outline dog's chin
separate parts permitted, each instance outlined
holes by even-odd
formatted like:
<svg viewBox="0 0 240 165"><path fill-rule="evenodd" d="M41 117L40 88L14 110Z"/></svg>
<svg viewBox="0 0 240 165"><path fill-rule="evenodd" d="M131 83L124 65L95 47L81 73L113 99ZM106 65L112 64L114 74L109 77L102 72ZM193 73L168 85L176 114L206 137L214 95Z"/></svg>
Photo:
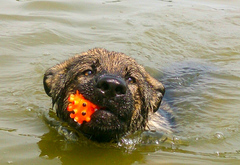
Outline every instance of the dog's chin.
<svg viewBox="0 0 240 165"><path fill-rule="evenodd" d="M85 122L81 125L80 129L82 133L90 139L99 141L100 142L106 142L119 139L117 138L124 133L126 129L126 125L123 121L119 120L117 116L109 111L100 109L101 110L98 110L94 113L92 114L90 122Z"/></svg>

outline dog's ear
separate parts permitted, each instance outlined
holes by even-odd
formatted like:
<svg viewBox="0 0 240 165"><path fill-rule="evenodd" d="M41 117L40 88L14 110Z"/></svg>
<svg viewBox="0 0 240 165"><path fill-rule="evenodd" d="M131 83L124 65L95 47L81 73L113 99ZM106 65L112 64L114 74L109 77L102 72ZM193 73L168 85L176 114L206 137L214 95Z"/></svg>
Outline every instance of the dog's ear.
<svg viewBox="0 0 240 165"><path fill-rule="evenodd" d="M45 73L43 79L43 83L46 94L51 97L51 92L50 94L52 86L51 81L52 83L53 72L49 71L51 70L49 68Z"/></svg>
<svg viewBox="0 0 240 165"><path fill-rule="evenodd" d="M149 113L150 112L155 112L159 109L163 96L165 92L165 89L162 83L157 80L151 76L146 72L144 68L139 69L144 73L145 84L144 91L144 93L145 103L147 107Z"/></svg>
<svg viewBox="0 0 240 165"><path fill-rule="evenodd" d="M152 111L155 112L159 109L161 102L165 92L165 89L162 83L158 81L155 78L151 77L148 73L147 78L147 80L150 85L150 89L153 91L149 93L152 93L152 99L150 100L150 104L152 108Z"/></svg>
<svg viewBox="0 0 240 165"><path fill-rule="evenodd" d="M59 91L64 87L66 78L67 66L66 62L59 64L50 68L45 72L43 80L43 83L46 94L51 97L54 97L58 92Z"/></svg>
<svg viewBox="0 0 240 165"><path fill-rule="evenodd" d="M73 56L75 57L70 58L67 60L50 68L45 72L43 80L43 83L46 94L51 97L52 97L54 101L63 90L67 84L68 83L72 80L77 73L78 75L78 69L81 64L82 64L83 58L87 58L89 57L85 56L87 54L80 54L78 55Z"/></svg>

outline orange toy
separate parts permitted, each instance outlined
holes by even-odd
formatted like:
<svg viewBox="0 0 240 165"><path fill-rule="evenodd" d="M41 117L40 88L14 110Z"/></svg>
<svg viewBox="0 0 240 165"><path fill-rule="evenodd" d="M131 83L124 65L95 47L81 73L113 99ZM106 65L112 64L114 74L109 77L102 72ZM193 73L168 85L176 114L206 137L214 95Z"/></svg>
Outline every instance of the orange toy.
<svg viewBox="0 0 240 165"><path fill-rule="evenodd" d="M82 122L84 121L89 122L91 120L91 116L95 111L99 109L100 108L96 105L85 99L81 93L80 95L78 90L77 89L76 94L71 94L68 99L69 103L70 102L67 108L68 111L72 112L74 112L70 114L70 117L74 119L74 121L78 122L80 124L84 123Z"/></svg>

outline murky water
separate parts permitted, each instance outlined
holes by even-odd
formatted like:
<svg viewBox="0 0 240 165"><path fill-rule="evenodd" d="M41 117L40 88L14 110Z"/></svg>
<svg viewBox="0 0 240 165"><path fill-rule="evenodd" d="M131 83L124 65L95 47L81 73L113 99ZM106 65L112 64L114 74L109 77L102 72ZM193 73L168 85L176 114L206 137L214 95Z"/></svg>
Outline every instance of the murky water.
<svg viewBox="0 0 240 165"><path fill-rule="evenodd" d="M240 119L240 1L236 0L227 1L219 0L200 1L176 0L134 0L130 1L124 0L115 1L101 0L82 1L72 0L48 0L44 1L36 0L1 0L0 13L0 112L0 164L158 164L240 164L240 158ZM110 50L123 52L133 57L166 86L166 94L164 99L168 101L174 111L177 132L173 134L173 139L162 142L155 133L146 133L123 139L122 143L116 144L96 144L85 139L80 141L68 140L64 134L66 130L50 126L44 116L51 106L51 101L44 92L42 85L42 78L46 69L75 54L94 47L103 47ZM58 122L53 116L53 122Z"/></svg>

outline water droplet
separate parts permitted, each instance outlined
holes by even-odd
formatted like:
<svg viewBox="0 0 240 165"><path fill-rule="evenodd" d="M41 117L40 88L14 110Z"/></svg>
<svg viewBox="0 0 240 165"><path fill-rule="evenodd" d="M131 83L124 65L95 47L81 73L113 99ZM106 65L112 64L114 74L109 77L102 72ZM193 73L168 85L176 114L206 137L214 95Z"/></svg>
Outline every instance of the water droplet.
<svg viewBox="0 0 240 165"><path fill-rule="evenodd" d="M216 132L214 136L215 138L220 139L218 140L224 139L224 134L221 132Z"/></svg>
<svg viewBox="0 0 240 165"><path fill-rule="evenodd" d="M30 107L26 107L26 110L30 112L31 110L32 112L32 108Z"/></svg>

